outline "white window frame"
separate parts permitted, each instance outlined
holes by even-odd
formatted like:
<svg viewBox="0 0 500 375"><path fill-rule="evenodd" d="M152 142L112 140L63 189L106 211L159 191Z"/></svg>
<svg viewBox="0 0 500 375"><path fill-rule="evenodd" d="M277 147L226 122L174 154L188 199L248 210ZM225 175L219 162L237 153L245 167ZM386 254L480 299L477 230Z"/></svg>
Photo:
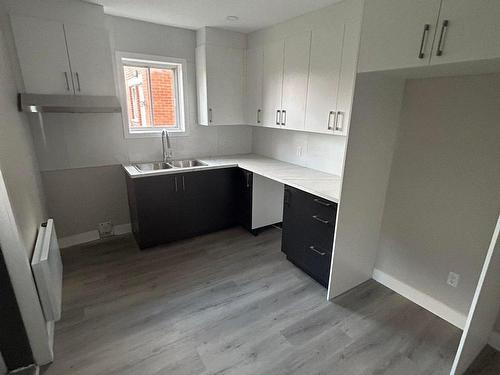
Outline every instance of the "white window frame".
<svg viewBox="0 0 500 375"><path fill-rule="evenodd" d="M118 76L118 85L122 110L122 114L124 133L125 138L139 138L160 137L162 130L167 129L169 133L174 136L182 136L187 135L186 123L187 123L185 103L186 105L186 91L184 85L186 81L185 77L187 69L187 60L179 58L134 53L118 51L116 54L116 61ZM178 124L175 128L169 127L158 127L146 129L131 130L129 126L128 109L126 90L127 90L124 77L124 69L125 63L129 63L135 66L140 66L158 68L169 68L175 70L174 78L175 80L176 122Z"/></svg>

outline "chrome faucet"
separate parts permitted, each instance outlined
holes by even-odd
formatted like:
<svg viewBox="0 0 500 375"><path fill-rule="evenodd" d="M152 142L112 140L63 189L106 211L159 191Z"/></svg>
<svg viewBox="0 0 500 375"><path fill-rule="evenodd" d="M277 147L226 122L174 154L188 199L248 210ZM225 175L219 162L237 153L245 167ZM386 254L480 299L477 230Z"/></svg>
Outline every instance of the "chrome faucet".
<svg viewBox="0 0 500 375"><path fill-rule="evenodd" d="M172 150L168 133L166 129L164 129L161 134L162 140L162 146L163 162L166 163L170 161L173 156L173 154Z"/></svg>

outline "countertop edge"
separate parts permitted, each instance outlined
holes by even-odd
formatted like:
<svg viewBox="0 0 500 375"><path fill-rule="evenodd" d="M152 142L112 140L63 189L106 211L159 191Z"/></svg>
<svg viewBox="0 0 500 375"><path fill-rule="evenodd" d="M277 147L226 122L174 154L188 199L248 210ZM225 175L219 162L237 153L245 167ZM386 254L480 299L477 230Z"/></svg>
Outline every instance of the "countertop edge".
<svg viewBox="0 0 500 375"><path fill-rule="evenodd" d="M146 172L140 172L132 165L128 165L122 164L122 166L128 176L133 179L163 175L185 173L226 168L238 167L272 180L298 189L338 204L340 201L340 197L336 197L310 188L294 181L287 180L286 178L280 178L270 173L248 165L244 162L232 161L224 162L222 157L219 159L207 157L208 158L199 158L199 160L208 164L209 165L178 169L170 169ZM319 173L325 173L329 177L317 179L327 181L331 179L333 184L337 179L340 183L341 179L340 176L335 175L331 175L325 172L317 171ZM274 162L280 160L264 157L258 157L264 160L268 160ZM296 165L298 166L297 167L311 170L312 169ZM294 164L283 162L281 162L295 166ZM233 158L237 159L237 155Z"/></svg>

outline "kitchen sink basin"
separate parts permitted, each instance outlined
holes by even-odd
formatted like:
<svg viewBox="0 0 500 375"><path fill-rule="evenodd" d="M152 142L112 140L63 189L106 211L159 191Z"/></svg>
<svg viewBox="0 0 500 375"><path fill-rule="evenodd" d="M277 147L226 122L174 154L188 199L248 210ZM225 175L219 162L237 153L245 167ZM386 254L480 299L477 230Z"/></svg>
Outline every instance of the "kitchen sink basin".
<svg viewBox="0 0 500 375"><path fill-rule="evenodd" d="M185 160L176 160L169 162L169 164L176 168L185 168L201 166L206 166L207 164L195 159L189 159Z"/></svg>
<svg viewBox="0 0 500 375"><path fill-rule="evenodd" d="M161 162L152 162L148 163L142 163L136 164L134 165L136 169L137 169L141 172L153 171L158 170L172 169L174 167L173 166L167 163Z"/></svg>

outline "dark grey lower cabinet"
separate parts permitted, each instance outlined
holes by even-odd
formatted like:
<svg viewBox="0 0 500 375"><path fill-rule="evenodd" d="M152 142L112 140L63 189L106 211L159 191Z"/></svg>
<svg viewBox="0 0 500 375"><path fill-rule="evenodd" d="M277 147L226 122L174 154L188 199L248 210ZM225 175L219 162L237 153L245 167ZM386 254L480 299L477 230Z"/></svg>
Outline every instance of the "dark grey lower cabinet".
<svg viewBox="0 0 500 375"><path fill-rule="evenodd" d="M237 211L238 203L235 186L238 174L238 168L219 169L133 178L126 176L131 220L133 233L138 244L141 249L226 228L237 224Z"/></svg>
<svg viewBox="0 0 500 375"><path fill-rule="evenodd" d="M337 208L337 204L289 186L285 186L282 240L282 250L290 261L303 270L325 287L328 286Z"/></svg>
<svg viewBox="0 0 500 375"><path fill-rule="evenodd" d="M239 169L237 173L236 185L238 200L237 220L240 225L252 233L252 207L253 185L253 173L243 169Z"/></svg>

